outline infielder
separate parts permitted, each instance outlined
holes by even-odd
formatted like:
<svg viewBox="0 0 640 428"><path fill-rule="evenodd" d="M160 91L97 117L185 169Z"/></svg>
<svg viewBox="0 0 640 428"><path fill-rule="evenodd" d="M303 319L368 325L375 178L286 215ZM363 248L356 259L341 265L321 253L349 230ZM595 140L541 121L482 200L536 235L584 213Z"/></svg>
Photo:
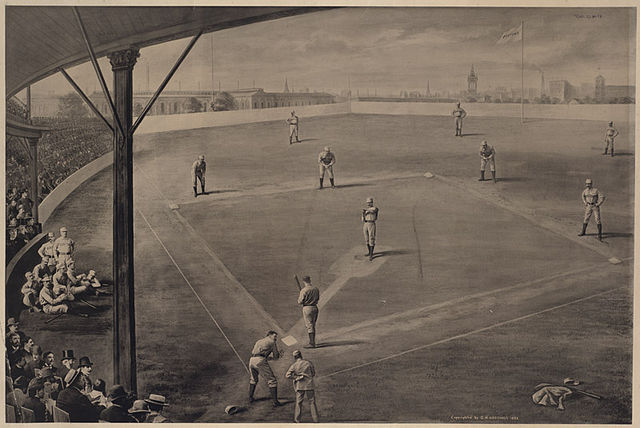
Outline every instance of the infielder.
<svg viewBox="0 0 640 428"><path fill-rule="evenodd" d="M373 260L373 253L375 245L376 233L376 222L378 218L379 210L374 204L373 198L370 197L366 199L367 207L362 210L363 231L368 251L369 260Z"/></svg>
<svg viewBox="0 0 640 428"><path fill-rule="evenodd" d="M317 305L319 300L320 294L319 289L311 285L311 278L308 276L304 276L303 279L304 286L300 291L297 304L302 305L302 312L304 321L308 332L309 340L309 344L304 348L315 348L315 326L318 316L318 309Z"/></svg>
<svg viewBox="0 0 640 428"><path fill-rule="evenodd" d="M296 142L301 142L298 138L298 124L299 120L298 116L295 115L295 111L291 111L291 117L288 118L286 122L289 124L289 129L290 133L289 138L289 143L293 145L293 137L295 134Z"/></svg>
<svg viewBox="0 0 640 428"><path fill-rule="evenodd" d="M319 189L323 189L323 184L325 172L327 172L331 183L331 187L335 189L334 175L333 170L333 166L336 162L336 158L330 147L324 147L323 152L320 153L318 157L319 169L319 176L320 184Z"/></svg>
<svg viewBox="0 0 640 428"><path fill-rule="evenodd" d="M619 132L613 127L613 123L611 120L608 124L608 127L605 133L605 144L606 142L605 150L602 155L607 155L608 153L609 145L611 148L611 157L615 156L614 155L614 140L617 135L619 135Z"/></svg>
<svg viewBox="0 0 640 428"><path fill-rule="evenodd" d="M199 179L202 191L202 194L205 194L205 182L206 164L204 155L200 155L197 160L193 164L191 170L191 174L193 183L194 197L198 197L197 188L197 182Z"/></svg>
<svg viewBox="0 0 640 428"><path fill-rule="evenodd" d="M478 181L485 181L485 171L487 164L489 165L494 183L497 183L495 168L495 149L491 146L489 146L486 140L482 142L481 149L479 153L481 160L480 170L481 176Z"/></svg>
<svg viewBox="0 0 640 428"><path fill-rule="evenodd" d="M585 206L585 211L582 229L581 233L577 236L584 236L590 219L593 213L594 215L598 230L598 239L602 242L602 228L600 212L600 206L605 202L605 196L596 188L592 188L592 179L587 178L585 182L586 187L582 194L582 200Z"/></svg>
<svg viewBox="0 0 640 428"><path fill-rule="evenodd" d="M294 422L300 423L302 406L305 396L308 398L313 422L318 423L318 413L315 401L315 396L313 379L315 376L315 370L313 365L310 361L303 359L301 352L298 350L293 351L294 362L289 368L286 373L287 378L293 379L294 389L296 392L296 401L294 413Z"/></svg>
<svg viewBox="0 0 640 428"><path fill-rule="evenodd" d="M265 337L257 341L253 348L251 357L249 361L250 377L249 402L253 402L255 389L261 372L267 382L273 402L273 407L284 405L277 400L277 380L268 362L270 355L273 360L278 359L281 355L277 347L277 332L270 330Z"/></svg>
<svg viewBox="0 0 640 428"><path fill-rule="evenodd" d="M462 131L462 126L463 120L466 116L467 115L466 111L462 108L460 106L460 102L456 102L456 108L453 110L452 115L454 118L455 122L456 132L455 136L459 136L461 137L463 136Z"/></svg>

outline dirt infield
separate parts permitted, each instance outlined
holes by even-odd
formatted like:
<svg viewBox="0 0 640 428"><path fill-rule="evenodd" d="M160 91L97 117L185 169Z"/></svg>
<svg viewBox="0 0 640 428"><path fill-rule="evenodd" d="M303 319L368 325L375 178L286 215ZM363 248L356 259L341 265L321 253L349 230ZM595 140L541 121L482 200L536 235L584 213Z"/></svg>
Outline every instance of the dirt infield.
<svg viewBox="0 0 640 428"><path fill-rule="evenodd" d="M547 120L520 124L518 119L470 118L465 125L465 138L454 138L450 119L436 117L349 115L301 120L301 144L288 145L286 125L276 122L146 135L135 140L135 261L139 394L162 393L173 402L168 415L177 421L220 422L291 421L292 405L273 410L265 400L232 417L222 413L226 404L246 405L247 363L252 345L270 327L299 340L273 367L281 379L281 395L290 401L294 395L283 373L291 362L290 352L306 341L293 275L309 274L324 294L317 331L320 348L303 352L317 365L319 405L323 421L466 422L461 416L507 416L520 423L627 423L631 413L631 301L633 253L633 129L621 125L616 158L599 155L606 122ZM80 187L52 216L44 230L66 225L78 245L78 268L94 268L110 279L111 266L110 170ZM565 413L533 405L530 396L536 383L561 381L566 375L585 380L585 388L607 397L594 405L585 398L568 401ZM582 218L581 194L585 177L591 177L608 198L602 208L605 244L591 236L577 238ZM84 325L95 341L72 342L101 364L93 371L103 378L110 370L109 334L111 314L108 307ZM375 260L368 262L359 215L367 196L373 196L380 211ZM337 189L317 190L317 155L327 145L336 152ZM496 148L499 183L478 182L480 140L487 139ZM207 158L208 194L193 199L189 174L190 164L202 152ZM61 338L51 328L35 340L54 347L80 326L73 321L57 323ZM41 320L31 314L23 328L38 330ZM620 265L609 264L610 256L624 260ZM263 385L257 395L267 396ZM506 422L496 419L472 422ZM437 177L423 177L428 170Z"/></svg>

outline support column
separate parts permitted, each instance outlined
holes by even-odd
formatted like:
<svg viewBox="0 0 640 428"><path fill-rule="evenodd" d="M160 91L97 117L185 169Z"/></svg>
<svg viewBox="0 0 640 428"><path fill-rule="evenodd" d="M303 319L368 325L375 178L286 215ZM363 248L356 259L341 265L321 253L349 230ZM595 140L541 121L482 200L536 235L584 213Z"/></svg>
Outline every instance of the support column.
<svg viewBox="0 0 640 428"><path fill-rule="evenodd" d="M39 223L39 219L38 208L39 201L38 156L38 151L37 149L39 138L27 138L29 146L31 161L31 198L33 201L32 211L32 215L36 223Z"/></svg>
<svg viewBox="0 0 640 428"><path fill-rule="evenodd" d="M134 234L133 211L133 155L132 151L133 81L133 68L139 55L139 48L133 47L107 55L112 66L114 80L113 89L115 110L122 124L124 135L119 132L117 125L114 120L114 151L113 174L113 273L114 281L113 322L114 383L123 385L126 390L137 393L136 368L136 349L134 291Z"/></svg>

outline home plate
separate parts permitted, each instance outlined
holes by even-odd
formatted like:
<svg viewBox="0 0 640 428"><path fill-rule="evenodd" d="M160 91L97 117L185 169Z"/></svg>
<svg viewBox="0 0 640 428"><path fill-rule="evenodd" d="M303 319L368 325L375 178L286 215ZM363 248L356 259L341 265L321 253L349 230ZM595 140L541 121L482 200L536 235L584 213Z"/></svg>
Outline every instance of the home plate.
<svg viewBox="0 0 640 428"><path fill-rule="evenodd" d="M282 340L283 343L287 346L291 346L297 343L297 341L294 337L290 335L291 336L284 337Z"/></svg>
<svg viewBox="0 0 640 428"><path fill-rule="evenodd" d="M424 175L424 177L428 178L432 178L435 176L432 173L428 172L427 171Z"/></svg>
<svg viewBox="0 0 640 428"><path fill-rule="evenodd" d="M609 261L609 262L613 264L619 264L623 262L620 259L613 257L607 260Z"/></svg>

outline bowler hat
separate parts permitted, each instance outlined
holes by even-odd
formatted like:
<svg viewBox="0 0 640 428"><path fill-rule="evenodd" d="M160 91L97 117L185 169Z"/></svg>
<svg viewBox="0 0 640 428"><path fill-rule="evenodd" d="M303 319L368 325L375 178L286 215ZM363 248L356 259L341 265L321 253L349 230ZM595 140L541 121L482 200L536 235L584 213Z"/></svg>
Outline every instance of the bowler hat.
<svg viewBox="0 0 640 428"><path fill-rule="evenodd" d="M78 367L83 367L88 366L86 367L91 367L93 364L87 356L83 356L85 357L81 357L79 361Z"/></svg>
<svg viewBox="0 0 640 428"><path fill-rule="evenodd" d="M122 385L113 385L110 389L107 398L108 398L113 401L114 400L121 398L127 397L127 393Z"/></svg>
<svg viewBox="0 0 640 428"><path fill-rule="evenodd" d="M70 369L68 373L66 375L64 379L65 385L68 387L72 385L77 379L81 373L79 370L74 369Z"/></svg>
<svg viewBox="0 0 640 428"><path fill-rule="evenodd" d="M150 413L150 411L147 404L144 400L135 400L133 403L132 407L127 411L130 413Z"/></svg>
<svg viewBox="0 0 640 428"><path fill-rule="evenodd" d="M150 404L158 405L163 406L168 406L166 399L164 396L157 394L149 394L149 397L144 400L145 401Z"/></svg>
<svg viewBox="0 0 640 428"><path fill-rule="evenodd" d="M19 325L19 322L14 319L16 318L10 317L7 321L7 326L18 325Z"/></svg>
<svg viewBox="0 0 640 428"><path fill-rule="evenodd" d="M75 359L73 350L63 350L62 352L62 356L61 360L70 359Z"/></svg>
<svg viewBox="0 0 640 428"><path fill-rule="evenodd" d="M44 379L54 376L54 372L52 368L48 367L43 367L41 370L40 368L39 377L40 378Z"/></svg>

